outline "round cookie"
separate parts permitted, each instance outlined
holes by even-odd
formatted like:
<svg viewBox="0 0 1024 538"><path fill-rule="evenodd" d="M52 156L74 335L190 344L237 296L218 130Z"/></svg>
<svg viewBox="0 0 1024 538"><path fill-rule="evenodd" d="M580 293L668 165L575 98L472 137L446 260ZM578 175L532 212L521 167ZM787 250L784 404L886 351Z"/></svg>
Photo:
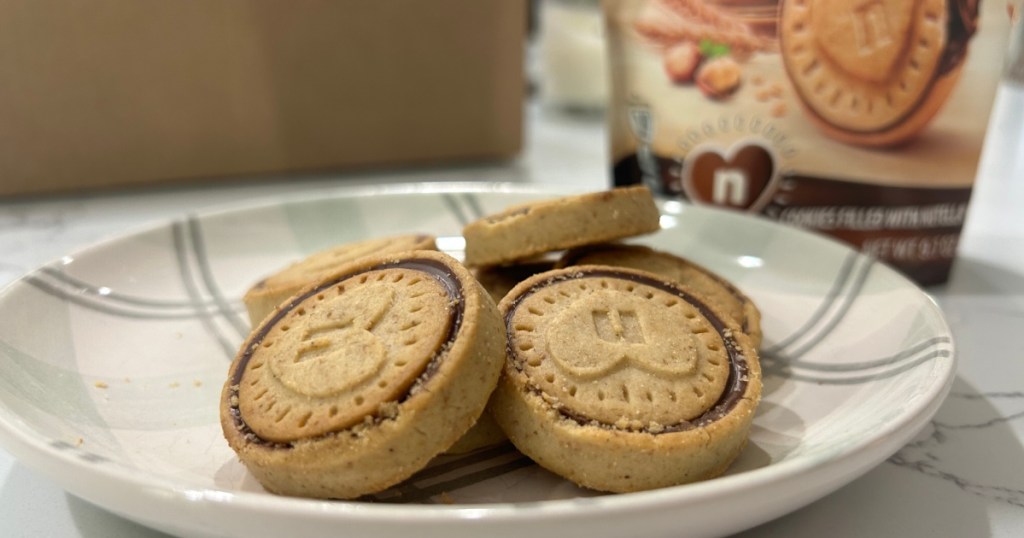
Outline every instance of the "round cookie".
<svg viewBox="0 0 1024 538"><path fill-rule="evenodd" d="M501 300L507 292L527 277L552 269L556 263L551 260L538 259L505 266L490 266L478 268L472 271L475 277L496 302ZM471 429L454 445L446 453L451 454L461 454L470 452L507 441L507 438L489 413L485 412Z"/></svg>
<svg viewBox="0 0 1024 538"><path fill-rule="evenodd" d="M517 286L499 304L508 337L508 358L488 409L516 447L542 466L582 486L602 491L627 492L681 484L714 477L724 472L746 444L749 427L761 394L761 376L757 353L735 322L687 291L649 272L606 266L577 266L536 275Z"/></svg>
<svg viewBox="0 0 1024 538"><path fill-rule="evenodd" d="M507 437L492 417L489 412L484 412L470 430L465 433L457 442L444 453L453 455L464 454L478 450L482 448L494 446L507 441Z"/></svg>
<svg viewBox="0 0 1024 538"><path fill-rule="evenodd" d="M435 236L422 234L412 234L370 239L342 245L319 251L265 278L249 289L243 298L253 328L275 309L281 303L311 283L317 281L346 263L367 255L393 253L411 250L436 250Z"/></svg>
<svg viewBox="0 0 1024 538"><path fill-rule="evenodd" d="M465 226L463 232L465 243L465 263L470 266L484 266L504 264L552 251L654 232L660 228L660 214L649 189L643 186L617 188L607 191L570 196L514 206L500 213L477 220Z"/></svg>
<svg viewBox="0 0 1024 538"><path fill-rule="evenodd" d="M505 337L495 303L456 259L435 251L411 251L363 258L343 267L300 292L263 321L244 343L233 362L222 393L220 412L223 435L249 470L267 490L280 494L321 498L353 498L382 490L421 470L431 458L452 446L479 418L496 383L504 360Z"/></svg>
<svg viewBox="0 0 1024 538"><path fill-rule="evenodd" d="M779 31L781 55L789 78L811 120L826 135L846 143L869 146L890 146L905 142L925 127L947 98L960 75L968 41L973 33L977 15L950 8L949 0L899 0L867 3L854 0L786 0L781 4Z"/></svg>
<svg viewBox="0 0 1024 538"><path fill-rule="evenodd" d="M729 281L708 269L681 257L641 245L606 244L585 247L567 252L557 264L558 268L576 265L607 265L632 268L655 273L695 292L714 304L725 314L731 317L750 338L755 349L759 349L762 341L761 316L755 304Z"/></svg>
<svg viewBox="0 0 1024 538"><path fill-rule="evenodd" d="M513 288L522 281L531 276L555 268L556 260L538 259L536 260L519 262L512 265L490 266L478 268L473 271L474 275L497 303Z"/></svg>

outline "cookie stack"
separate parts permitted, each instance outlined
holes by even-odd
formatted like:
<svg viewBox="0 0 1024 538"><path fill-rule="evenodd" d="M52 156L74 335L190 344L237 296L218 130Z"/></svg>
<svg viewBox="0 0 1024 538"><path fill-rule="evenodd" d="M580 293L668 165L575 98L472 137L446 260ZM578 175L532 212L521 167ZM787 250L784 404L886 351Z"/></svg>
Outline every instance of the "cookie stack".
<svg viewBox="0 0 1024 538"><path fill-rule="evenodd" d="M610 242L659 230L659 212L646 187L631 187L517 206L467 225L463 231L466 247L464 263L435 250L432 236L382 238L317 255L255 285L245 299L256 327L232 363L223 392L220 415L225 437L252 474L272 493L321 498L354 498L383 490L406 479L441 453L473 450L505 439L542 466L584 487L611 492L637 491L701 480L722 474L743 448L761 389L758 349L760 313L748 298L721 277L678 256L644 247ZM269 289L287 289L298 285L267 312Z"/></svg>

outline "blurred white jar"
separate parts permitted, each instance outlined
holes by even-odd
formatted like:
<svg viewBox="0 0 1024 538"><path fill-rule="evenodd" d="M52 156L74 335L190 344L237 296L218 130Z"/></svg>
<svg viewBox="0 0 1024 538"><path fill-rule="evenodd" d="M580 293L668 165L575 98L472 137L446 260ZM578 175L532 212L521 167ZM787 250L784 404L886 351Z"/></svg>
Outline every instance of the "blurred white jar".
<svg viewBox="0 0 1024 538"><path fill-rule="evenodd" d="M1012 28L1011 33L1011 40L1008 53L1006 68L1006 78L1011 82L1020 85L1024 85L1024 14L1021 13L1024 8L1024 2L1018 0L1014 3L1008 4L1011 15Z"/></svg>
<svg viewBox="0 0 1024 538"><path fill-rule="evenodd" d="M599 0L540 0L538 14L537 58L540 96L544 104L574 111L602 111L607 106L608 88L603 16Z"/></svg>

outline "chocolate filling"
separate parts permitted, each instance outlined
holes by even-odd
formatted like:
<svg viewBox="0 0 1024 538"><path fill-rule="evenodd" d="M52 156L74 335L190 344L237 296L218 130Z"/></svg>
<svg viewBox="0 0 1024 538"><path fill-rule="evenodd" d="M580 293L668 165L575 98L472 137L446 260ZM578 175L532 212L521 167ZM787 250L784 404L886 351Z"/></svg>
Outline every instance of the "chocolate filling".
<svg viewBox="0 0 1024 538"><path fill-rule="evenodd" d="M341 282L368 272L398 268L419 271L425 273L439 282L445 289L451 304L449 329L442 343L408 391L397 400L400 405L419 387L430 379L439 369L444 356L456 338L461 327L465 309L463 289L461 283L451 269L439 261L427 259L411 259L387 262L333 278L294 298L283 308L276 312L273 317L263 324L245 343L245 349L231 374L229 393L229 411L239 432L251 442L273 448L291 448L291 443L272 442L262 438L251 429L242 417L238 404L238 387L254 351L259 348L263 340L274 326L305 300ZM370 417L375 424L381 421L385 418L375 415ZM332 432L319 437L326 437L339 432Z"/></svg>
<svg viewBox="0 0 1024 538"><path fill-rule="evenodd" d="M963 61L966 55L969 42L976 31L977 27L979 3L977 0L948 0L947 44L938 65L938 72L940 76L947 74Z"/></svg>
<svg viewBox="0 0 1024 538"><path fill-rule="evenodd" d="M570 273L554 276L530 288L515 298L505 316L506 332L508 336L506 352L511 357L516 356L512 336L514 332L512 320L523 300L543 288L558 282L588 278L600 278L604 277L621 279L656 288L674 295L695 307L709 322L723 340L728 357L730 369L725 389L715 404L695 419L664 426L656 432L645 428L640 430L654 435L684 431L704 426L725 417L744 396L747 389L749 367L747 359L723 321L701 300L671 283L629 272L593 267L579 266ZM565 418L582 425L597 424L604 428L622 430L617 426L579 415L560 407L556 410ZM543 391L531 384L527 388L539 395Z"/></svg>

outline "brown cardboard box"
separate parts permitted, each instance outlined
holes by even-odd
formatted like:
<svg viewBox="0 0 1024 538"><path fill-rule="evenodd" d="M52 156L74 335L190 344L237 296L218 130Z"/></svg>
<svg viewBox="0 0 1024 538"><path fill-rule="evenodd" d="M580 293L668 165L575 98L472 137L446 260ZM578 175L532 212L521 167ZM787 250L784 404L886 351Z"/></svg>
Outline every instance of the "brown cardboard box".
<svg viewBox="0 0 1024 538"><path fill-rule="evenodd" d="M294 0L90 0L0 0L0 195L49 192L184 179L387 164L509 157L520 150L523 89L522 56L526 14L526 0Z"/></svg>

